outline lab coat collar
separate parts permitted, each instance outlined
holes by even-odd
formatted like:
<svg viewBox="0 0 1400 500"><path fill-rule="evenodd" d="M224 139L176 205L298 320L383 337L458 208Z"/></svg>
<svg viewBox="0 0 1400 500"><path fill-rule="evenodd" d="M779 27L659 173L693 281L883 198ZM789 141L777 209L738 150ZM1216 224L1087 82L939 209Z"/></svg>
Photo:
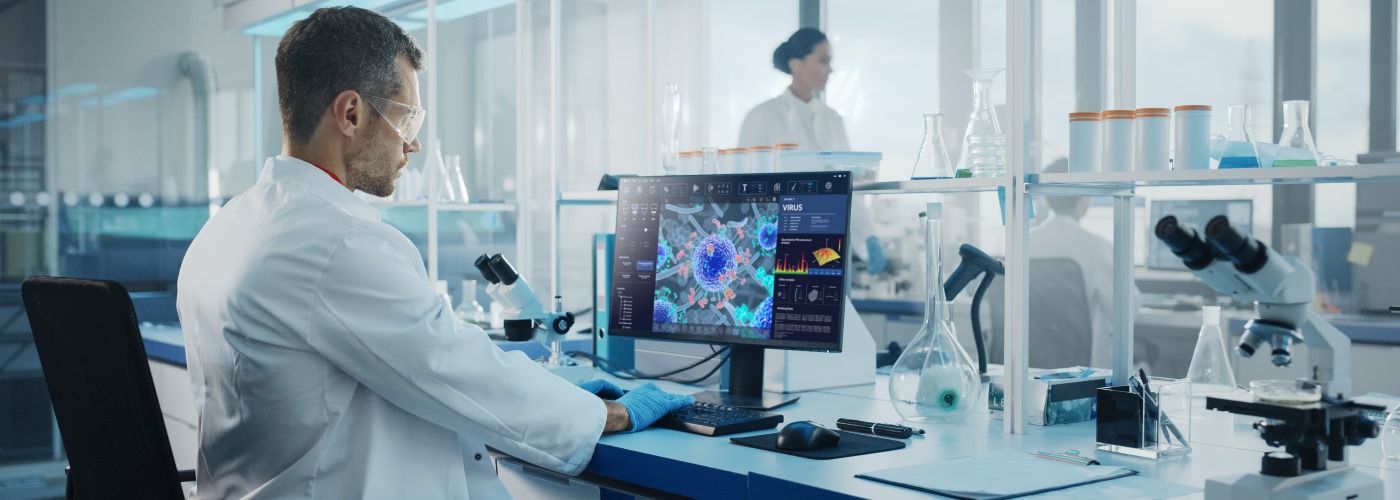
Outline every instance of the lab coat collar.
<svg viewBox="0 0 1400 500"><path fill-rule="evenodd" d="M314 195L353 216L376 222L380 221L379 212L373 207L334 180L321 169L301 159L285 155L278 155L267 160L259 180L260 183L291 183L303 185Z"/></svg>
<svg viewBox="0 0 1400 500"><path fill-rule="evenodd" d="M782 95L789 105L799 108L809 108L813 110L817 110L826 107L819 96L815 91L813 98L809 101L804 102L801 98L795 95L792 91L790 87L786 87Z"/></svg>

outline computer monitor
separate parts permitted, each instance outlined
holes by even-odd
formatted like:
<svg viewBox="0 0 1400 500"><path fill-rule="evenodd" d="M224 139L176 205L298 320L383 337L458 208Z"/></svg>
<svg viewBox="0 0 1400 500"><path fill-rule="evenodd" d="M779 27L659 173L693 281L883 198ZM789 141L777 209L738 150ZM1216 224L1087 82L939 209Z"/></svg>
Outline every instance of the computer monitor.
<svg viewBox="0 0 1400 500"><path fill-rule="evenodd" d="M1203 231L1206 223L1212 218L1219 215L1226 215L1231 223L1247 234L1250 234L1252 217L1252 200L1153 200L1150 205L1150 218L1147 225L1148 253L1147 268L1156 270L1188 271L1181 259L1173 254L1169 248L1150 233L1157 222L1167 215L1172 215L1176 217L1180 226L1192 228L1199 233Z"/></svg>
<svg viewBox="0 0 1400 500"><path fill-rule="evenodd" d="M714 400L734 406L769 409L796 400L762 392L764 348L840 351L847 276L849 215L852 190L850 172L829 172L647 177L623 178L619 184L609 327L612 335L661 340L729 345L729 392L696 395L698 400Z"/></svg>

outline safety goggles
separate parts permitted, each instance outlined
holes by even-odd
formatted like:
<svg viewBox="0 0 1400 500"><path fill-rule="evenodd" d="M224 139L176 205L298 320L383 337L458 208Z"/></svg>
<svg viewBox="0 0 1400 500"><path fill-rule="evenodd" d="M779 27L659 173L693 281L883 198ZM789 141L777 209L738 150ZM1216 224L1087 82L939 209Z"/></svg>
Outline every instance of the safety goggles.
<svg viewBox="0 0 1400 500"><path fill-rule="evenodd" d="M366 94L360 94L389 124L398 134L406 144L412 144L417 137L425 118L425 108L402 103L385 98Z"/></svg>

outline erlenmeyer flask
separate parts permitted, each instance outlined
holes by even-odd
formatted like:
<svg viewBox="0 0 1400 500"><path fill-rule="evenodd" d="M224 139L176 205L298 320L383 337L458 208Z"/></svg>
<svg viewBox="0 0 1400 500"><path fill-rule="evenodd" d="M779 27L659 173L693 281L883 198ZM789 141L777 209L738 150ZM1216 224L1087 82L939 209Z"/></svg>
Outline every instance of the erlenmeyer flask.
<svg viewBox="0 0 1400 500"><path fill-rule="evenodd" d="M702 159L702 163L699 175L713 175L719 173L717 157L718 155L718 149L713 147L705 147L701 149Z"/></svg>
<svg viewBox="0 0 1400 500"><path fill-rule="evenodd" d="M941 203L930 203L921 215L926 245L926 313L922 327L891 368L889 394L896 411L906 420L939 423L960 422L979 407L985 412L986 407L981 401L981 385L976 366L966 351L957 341L948 303L944 294L941 264Z"/></svg>
<svg viewBox="0 0 1400 500"><path fill-rule="evenodd" d="M911 174L911 179L939 179L952 177L953 171L941 133L942 114L925 114L923 116L925 129L923 138L913 170Z"/></svg>
<svg viewBox="0 0 1400 500"><path fill-rule="evenodd" d="M990 93L994 78L1004 69L1001 68L966 69L964 73L973 80L973 109L963 139L957 166L957 177L972 177L972 143L986 144L1004 143L1004 138L991 102ZM983 147L981 153L989 156L992 152Z"/></svg>
<svg viewBox="0 0 1400 500"><path fill-rule="evenodd" d="M1203 322L1188 370L1187 380L1192 383L1192 392L1200 394L1221 393L1234 391L1236 387L1236 380L1230 361L1230 356L1220 324L1220 306L1203 306Z"/></svg>
<svg viewBox="0 0 1400 500"><path fill-rule="evenodd" d="M1250 130L1251 124L1251 106L1246 104L1228 105L1228 112L1229 127L1227 135L1227 142L1219 164L1219 169L1238 168L1259 168L1258 151L1253 141Z"/></svg>
<svg viewBox="0 0 1400 500"><path fill-rule="evenodd" d="M667 175L675 175L679 166L679 132L680 94L677 82L666 82L661 109L661 114L662 165Z"/></svg>
<svg viewBox="0 0 1400 500"><path fill-rule="evenodd" d="M1303 100L1283 101L1282 106L1285 120L1285 124L1278 142L1279 148L1273 164L1274 167L1295 167L1318 166L1320 162L1308 123L1309 101Z"/></svg>

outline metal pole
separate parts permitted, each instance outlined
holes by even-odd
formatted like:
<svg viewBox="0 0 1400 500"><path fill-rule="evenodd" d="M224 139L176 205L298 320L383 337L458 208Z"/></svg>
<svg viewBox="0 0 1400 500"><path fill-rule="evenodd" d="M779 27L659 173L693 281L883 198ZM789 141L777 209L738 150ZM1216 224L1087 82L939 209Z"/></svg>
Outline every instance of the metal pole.
<svg viewBox="0 0 1400 500"><path fill-rule="evenodd" d="M1371 0L1370 92L1369 124L1369 152L1387 152L1396 151L1397 120L1396 108L1397 66L1397 5L1395 0Z"/></svg>
<svg viewBox="0 0 1400 500"><path fill-rule="evenodd" d="M1274 29L1273 102L1269 104L1273 110L1272 135L1265 141L1272 142L1281 135L1284 118L1280 104L1287 100L1311 100L1310 126L1314 131L1317 112L1315 94L1316 82L1316 0L1275 0ZM1271 243L1282 242L1282 230L1287 224L1312 222L1314 210L1314 190L1311 184L1275 185L1272 189L1273 202L1272 207L1273 226Z"/></svg>
<svg viewBox="0 0 1400 500"><path fill-rule="evenodd" d="M1007 385L1004 428L1008 433L1025 434L1027 418L1027 382L1029 375L1028 305L1029 301L1028 258L1030 193L1026 190L1024 181L1032 154L1027 134L1036 118L1029 106L1037 83L1031 70L1034 38L1031 23L1035 16L1033 0L1007 0L1008 99L1012 119L1006 131L1008 149L1007 178L1005 197L1007 244L1005 313L1006 317L1004 359Z"/></svg>
<svg viewBox="0 0 1400 500"><path fill-rule="evenodd" d="M1076 111L1101 111L1105 109L1106 100L1105 77L1108 61L1108 45L1105 41L1108 27L1107 10L1102 0L1076 0L1075 9L1076 14L1075 25L1075 75Z"/></svg>

